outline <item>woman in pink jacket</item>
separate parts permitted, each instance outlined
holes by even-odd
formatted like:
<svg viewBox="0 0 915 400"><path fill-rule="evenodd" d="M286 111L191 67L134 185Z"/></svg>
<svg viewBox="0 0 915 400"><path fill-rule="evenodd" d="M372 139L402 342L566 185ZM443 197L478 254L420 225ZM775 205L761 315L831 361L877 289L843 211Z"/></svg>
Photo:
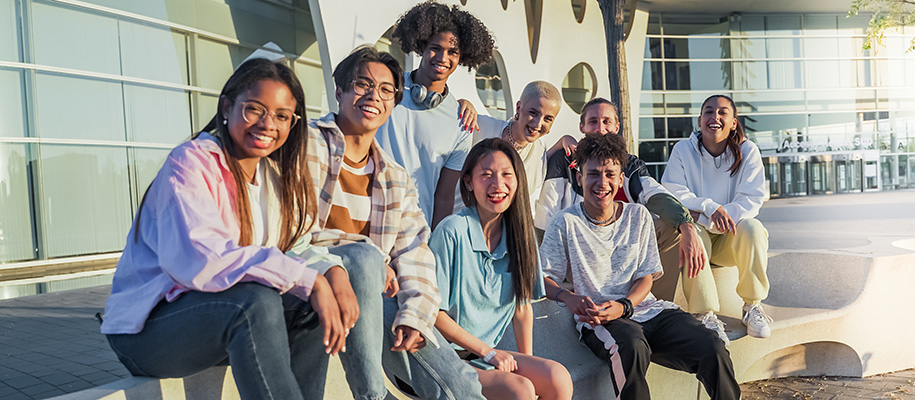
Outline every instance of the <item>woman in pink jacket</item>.
<svg viewBox="0 0 915 400"><path fill-rule="evenodd" d="M323 248L311 248L294 258L283 253L306 235L315 214L314 190L307 175L283 174L279 171L298 171L305 161L305 100L301 85L289 67L264 59L253 59L241 64L222 89L216 115L204 130L172 151L144 196L117 267L102 329L120 360L133 375L164 378L187 376L219 364L231 364L239 392L244 399L310 399L309 388L323 386L324 380L305 358L295 356L317 345L330 354L342 350L348 331L341 321L340 308L327 280L311 266L340 265L340 259ZM283 310L289 298L307 300L303 309Z"/></svg>

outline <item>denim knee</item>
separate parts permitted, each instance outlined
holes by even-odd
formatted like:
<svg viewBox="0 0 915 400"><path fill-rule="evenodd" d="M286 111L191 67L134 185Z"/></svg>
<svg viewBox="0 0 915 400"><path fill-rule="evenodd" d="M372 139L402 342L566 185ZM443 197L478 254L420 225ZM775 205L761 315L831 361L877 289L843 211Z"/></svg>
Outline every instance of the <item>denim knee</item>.
<svg viewBox="0 0 915 400"><path fill-rule="evenodd" d="M362 287L367 293L376 294L380 294L384 288L386 272L383 256L377 248L367 243L353 243L329 249L331 253L338 255L342 258L354 291L358 291Z"/></svg>

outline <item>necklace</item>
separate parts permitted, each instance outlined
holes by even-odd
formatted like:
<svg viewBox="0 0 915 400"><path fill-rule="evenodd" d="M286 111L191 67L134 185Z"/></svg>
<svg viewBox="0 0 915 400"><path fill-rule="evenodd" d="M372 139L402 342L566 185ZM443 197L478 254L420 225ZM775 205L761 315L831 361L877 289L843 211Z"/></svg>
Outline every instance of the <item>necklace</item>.
<svg viewBox="0 0 915 400"><path fill-rule="evenodd" d="M617 206L615 202L613 204L614 207L612 215L609 219L602 221L598 221L591 217L586 210L583 203L584 202L580 203L580 207L587 220L591 223L598 226L605 226L615 222L616 218L616 208Z"/></svg>
<svg viewBox="0 0 915 400"><path fill-rule="evenodd" d="M520 151L524 146L516 142L513 137L512 130L514 119L511 119L506 127L508 134L509 143L511 144L516 151Z"/></svg>

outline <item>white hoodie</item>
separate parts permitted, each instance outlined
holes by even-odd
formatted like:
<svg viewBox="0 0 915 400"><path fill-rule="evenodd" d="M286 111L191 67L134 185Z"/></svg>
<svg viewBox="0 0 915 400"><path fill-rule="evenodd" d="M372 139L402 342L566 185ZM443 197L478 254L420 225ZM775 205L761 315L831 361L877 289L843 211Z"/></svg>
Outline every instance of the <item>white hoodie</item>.
<svg viewBox="0 0 915 400"><path fill-rule="evenodd" d="M713 157L703 148L700 153L698 133L693 131L688 140L681 141L674 146L662 179L662 184L688 209L698 211L701 215L697 222L713 233L722 233L712 227L710 218L720 205L736 223L744 219L756 217L763 202L769 199L761 157L757 146L749 140L745 140L740 147L743 158L741 166L735 175L731 176L729 169L734 159L729 148L717 157Z"/></svg>

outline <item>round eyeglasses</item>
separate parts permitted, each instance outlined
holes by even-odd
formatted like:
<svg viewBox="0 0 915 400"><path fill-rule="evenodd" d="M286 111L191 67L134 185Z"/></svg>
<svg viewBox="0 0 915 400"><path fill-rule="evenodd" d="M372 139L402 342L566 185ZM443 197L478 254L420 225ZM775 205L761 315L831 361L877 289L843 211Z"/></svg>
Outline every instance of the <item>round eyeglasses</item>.
<svg viewBox="0 0 915 400"><path fill-rule="evenodd" d="M272 117L274 123L278 129L288 130L296 124L301 117L290 111L286 110L280 110L276 112L269 111L260 104L251 102L242 102L242 115L245 121L249 123L255 124L259 122L267 116Z"/></svg>
<svg viewBox="0 0 915 400"><path fill-rule="evenodd" d="M375 89L382 100L393 100L397 94L397 90L393 84L389 83L385 83L377 84L369 80L362 78L355 78L351 84L355 93L361 96L366 94Z"/></svg>

